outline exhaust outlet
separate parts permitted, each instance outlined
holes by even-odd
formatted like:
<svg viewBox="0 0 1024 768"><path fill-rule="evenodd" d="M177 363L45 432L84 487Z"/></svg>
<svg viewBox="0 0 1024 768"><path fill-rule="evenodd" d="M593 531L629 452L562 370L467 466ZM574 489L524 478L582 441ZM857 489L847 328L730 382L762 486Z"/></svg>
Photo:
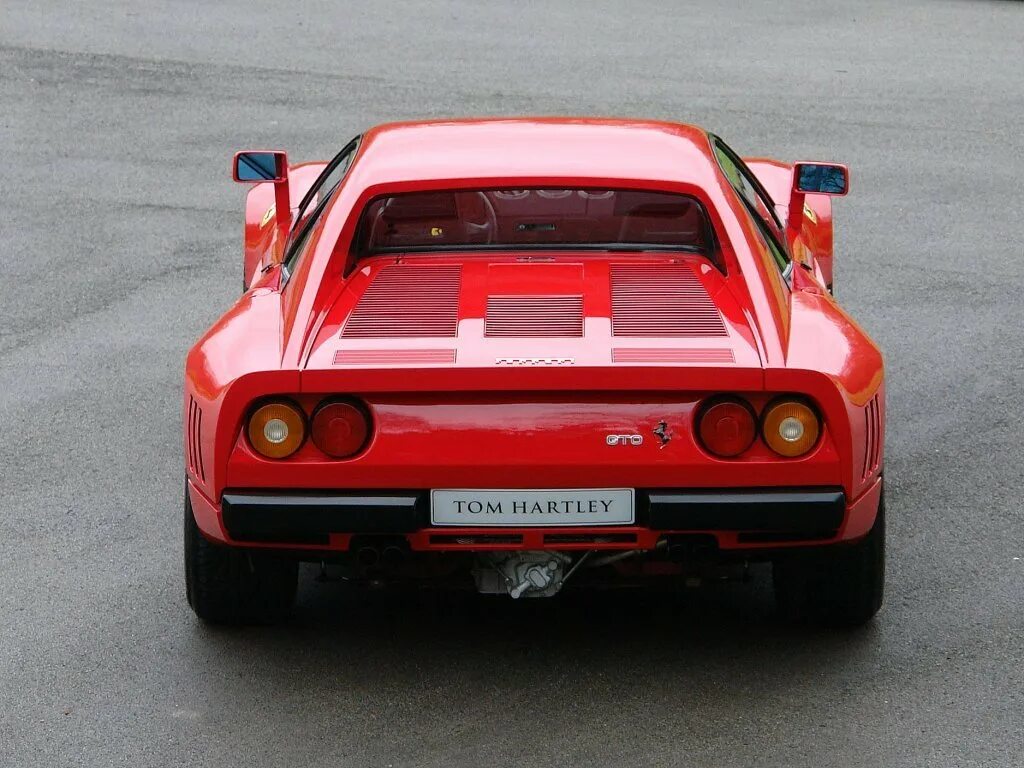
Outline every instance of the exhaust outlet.
<svg viewBox="0 0 1024 768"><path fill-rule="evenodd" d="M404 547L392 544L385 547L381 554L383 564L390 567L394 567L400 565L406 559L406 551Z"/></svg>
<svg viewBox="0 0 1024 768"><path fill-rule="evenodd" d="M380 560L381 555L379 550L375 547L369 546L363 546L357 550L356 556L358 564L364 567L371 567L377 565Z"/></svg>

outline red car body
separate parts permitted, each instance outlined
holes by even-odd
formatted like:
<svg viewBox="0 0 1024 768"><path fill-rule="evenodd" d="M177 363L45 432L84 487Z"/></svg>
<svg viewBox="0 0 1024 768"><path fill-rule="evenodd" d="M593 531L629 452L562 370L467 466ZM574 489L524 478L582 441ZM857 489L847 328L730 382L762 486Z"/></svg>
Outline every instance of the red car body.
<svg viewBox="0 0 1024 768"><path fill-rule="evenodd" d="M875 526L881 504L885 412L883 362L878 348L832 298L833 234L830 196L795 192L793 165L753 158L744 163L776 208L791 266L782 270L715 152L717 138L693 126L621 120L520 119L411 123L380 126L361 136L342 177L311 224L298 208L326 165L319 162L288 167L286 178L253 186L245 212L245 292L191 349L186 363L184 435L188 507L206 545L330 560L379 535L413 553L440 552L655 552L662 540L699 534L723 556L770 557L807 548L822 552L863 540ZM630 252L566 247L361 254L359 229L366 206L386 195L482 189L525 190L632 190L685 195L700 203L713 230L714 256L651 249ZM636 518L629 526L433 526L428 511L432 489L590 489L634 489ZM370 423L367 443L352 458L332 459L307 438L288 458L270 459L255 450L246 433L253 409L270 398L286 398L310 418L320 403L340 395L364 409ZM749 405L757 419L779 396L802 398L820 417L820 435L811 450L796 458L781 457L759 436L737 457L715 456L696 434L703 407L724 395ZM350 500L372 498L386 501L353 511ZM284 265L299 236L304 237L301 255ZM338 498L348 511L331 515Z"/></svg>

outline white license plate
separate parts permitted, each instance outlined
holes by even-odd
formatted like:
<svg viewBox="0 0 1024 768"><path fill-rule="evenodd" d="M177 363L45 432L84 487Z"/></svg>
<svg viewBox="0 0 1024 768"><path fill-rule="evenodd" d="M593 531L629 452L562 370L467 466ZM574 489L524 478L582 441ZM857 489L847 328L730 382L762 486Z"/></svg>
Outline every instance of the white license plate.
<svg viewBox="0 0 1024 768"><path fill-rule="evenodd" d="M622 525L632 524L635 519L634 489L508 490L440 489L431 491L431 523L437 526L506 526L521 527L544 526Z"/></svg>

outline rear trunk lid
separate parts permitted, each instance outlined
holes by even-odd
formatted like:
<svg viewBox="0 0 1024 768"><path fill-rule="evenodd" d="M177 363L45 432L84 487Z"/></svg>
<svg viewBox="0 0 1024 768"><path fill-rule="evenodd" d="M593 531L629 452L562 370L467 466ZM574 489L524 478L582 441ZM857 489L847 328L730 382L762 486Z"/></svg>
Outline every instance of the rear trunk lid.
<svg viewBox="0 0 1024 768"><path fill-rule="evenodd" d="M328 392L529 389L714 389L726 369L730 388L760 388L762 363L748 314L730 290L726 279L704 258L694 255L657 255L629 253L594 256L535 255L380 258L368 261L355 273L326 314L303 368L303 390Z"/></svg>

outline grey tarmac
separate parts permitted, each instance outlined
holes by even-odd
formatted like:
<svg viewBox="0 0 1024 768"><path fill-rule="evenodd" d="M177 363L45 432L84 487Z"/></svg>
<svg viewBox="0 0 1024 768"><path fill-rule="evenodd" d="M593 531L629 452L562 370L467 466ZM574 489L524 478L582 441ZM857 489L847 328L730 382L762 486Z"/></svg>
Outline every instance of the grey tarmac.
<svg viewBox="0 0 1024 768"><path fill-rule="evenodd" d="M459 0L304 3L2 0L0 15L0 766L884 766L1014 766L1024 764L1024 340L1024 3L944 0L773 2ZM325 158L368 125L393 119L522 114L642 116L699 123L747 154L849 162L852 194L837 203L837 296L884 348L889 379L886 477L890 549L887 603L871 627L848 634L791 626L774 616L768 572L675 595L603 593L524 602L468 596L356 594L305 569L294 623L272 629L216 630L198 624L185 602L181 561L182 377L184 352L240 291L243 188L230 183L229 156L238 147L282 147L296 160Z"/></svg>

